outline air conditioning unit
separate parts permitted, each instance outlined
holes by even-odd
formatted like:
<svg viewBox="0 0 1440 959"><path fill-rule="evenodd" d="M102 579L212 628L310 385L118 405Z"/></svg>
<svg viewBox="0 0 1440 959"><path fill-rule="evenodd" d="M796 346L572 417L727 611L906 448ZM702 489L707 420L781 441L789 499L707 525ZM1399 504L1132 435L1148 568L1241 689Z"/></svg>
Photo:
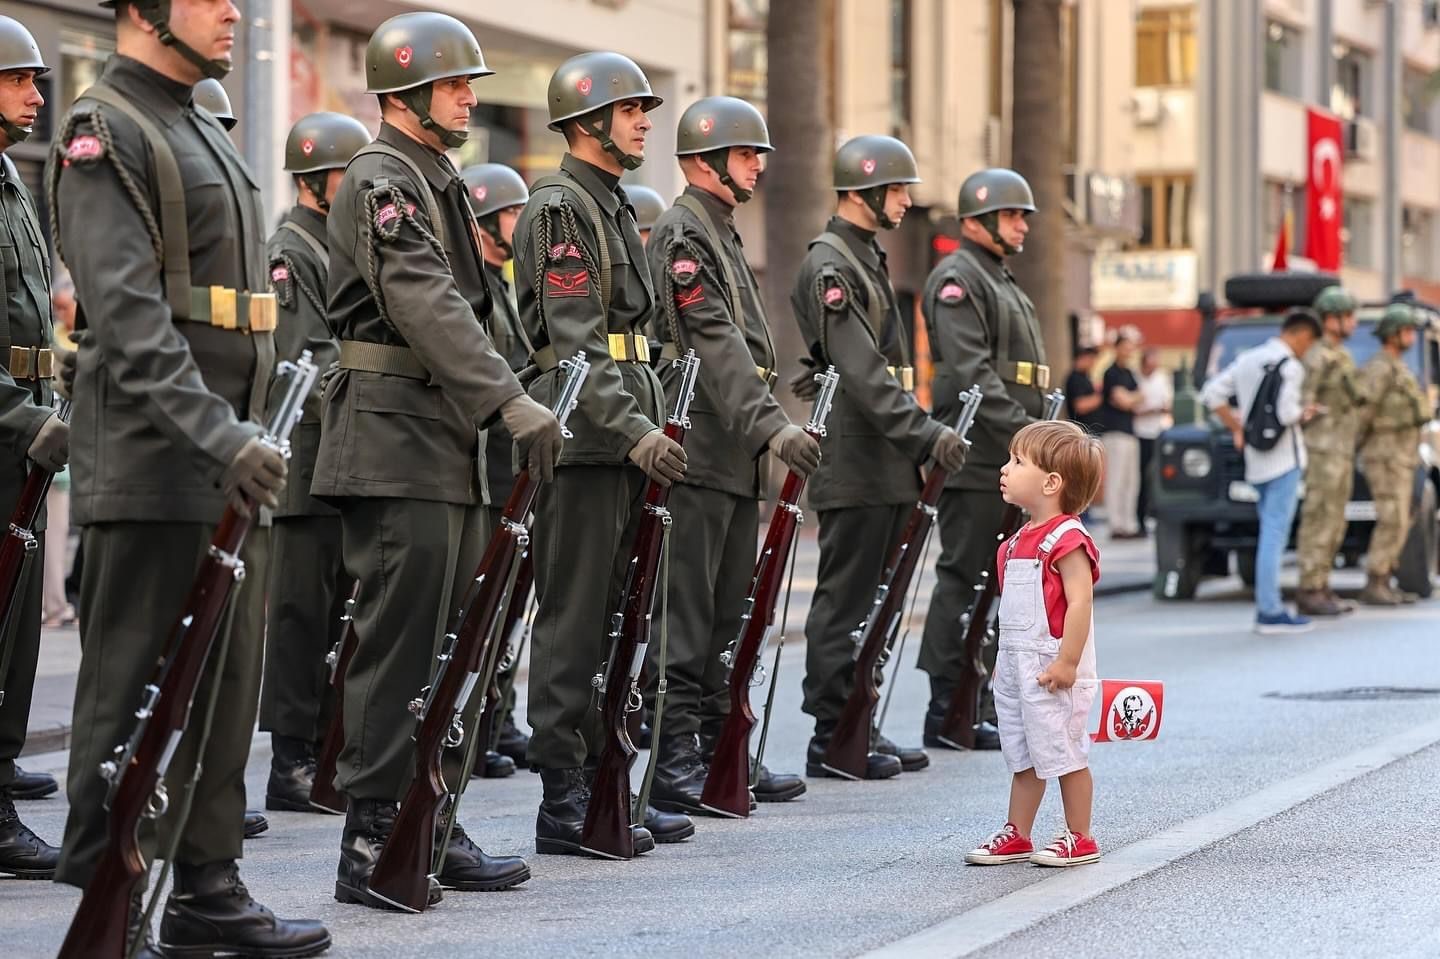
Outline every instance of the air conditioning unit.
<svg viewBox="0 0 1440 959"><path fill-rule="evenodd" d="M1373 161L1378 153L1378 133L1373 121L1358 117L1345 123L1344 132L1346 157L1362 161Z"/></svg>
<svg viewBox="0 0 1440 959"><path fill-rule="evenodd" d="M1132 95L1132 108L1134 113L1135 123L1139 126L1157 126L1163 121L1166 115L1165 105L1159 88L1142 88L1135 89Z"/></svg>
<svg viewBox="0 0 1440 959"><path fill-rule="evenodd" d="M1423 0L1421 5L1422 17L1422 23L1425 29L1432 29L1440 27L1440 0Z"/></svg>

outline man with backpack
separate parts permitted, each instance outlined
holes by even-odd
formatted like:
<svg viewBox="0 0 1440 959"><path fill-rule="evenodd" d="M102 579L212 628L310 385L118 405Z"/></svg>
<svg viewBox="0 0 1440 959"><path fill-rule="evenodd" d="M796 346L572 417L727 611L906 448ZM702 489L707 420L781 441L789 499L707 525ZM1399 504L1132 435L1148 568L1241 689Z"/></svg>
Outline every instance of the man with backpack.
<svg viewBox="0 0 1440 959"><path fill-rule="evenodd" d="M1231 432L1237 449L1244 451L1246 481L1258 490L1257 511L1260 523L1255 566L1256 632L1267 635L1310 631L1314 625L1306 616L1290 614L1282 604L1279 582L1281 560L1297 506L1300 482L1307 461L1301 426L1323 410L1302 404L1303 356L1321 336L1320 322L1309 309L1296 309L1285 318L1279 335L1239 355L1226 369L1206 382L1202 395L1205 404Z"/></svg>

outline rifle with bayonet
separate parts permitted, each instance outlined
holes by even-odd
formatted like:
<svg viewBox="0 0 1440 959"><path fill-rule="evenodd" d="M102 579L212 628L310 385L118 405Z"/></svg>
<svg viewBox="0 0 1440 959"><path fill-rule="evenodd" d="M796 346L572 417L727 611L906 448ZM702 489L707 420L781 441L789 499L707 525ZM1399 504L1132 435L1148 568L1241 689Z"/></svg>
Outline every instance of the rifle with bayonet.
<svg viewBox="0 0 1440 959"><path fill-rule="evenodd" d="M701 799L701 806L724 817L747 818L750 810L749 799L752 774L749 747L751 734L757 723L750 701L750 687L764 682L763 654L774 626L775 614L803 512L799 503L806 481L804 476L792 469L785 479L758 558L750 592L745 602L739 634L720 658L728 668L729 710L717 740ZM826 435L825 425L840 377L833 366L814 377L818 386L811 417L804 429L818 442ZM772 695L775 676L772 668Z"/></svg>
<svg viewBox="0 0 1440 959"><path fill-rule="evenodd" d="M59 953L60 959L120 959L125 956L132 898L147 875L147 866L137 831L142 819L158 819L168 809L169 799L164 780L170 762L189 723L193 701L208 658L227 619L235 591L246 575L240 552L254 520L254 508L245 513L232 504L226 508L150 680L141 692L135 727L127 742L115 748L115 758L100 765L101 776L109 784L103 807L107 810L107 841L81 899ZM281 362L276 373L287 380L283 399L268 423L262 442L288 456L290 434L302 415L304 403L319 372L308 350L295 363Z"/></svg>
<svg viewBox="0 0 1440 959"><path fill-rule="evenodd" d="M343 625L341 635L327 655L326 662L330 669L329 684L331 700L333 708L327 730L317 757L317 768L310 794L311 805L330 812L344 814L348 804L344 795L334 785L339 756L344 746L344 680L357 644L354 622L355 609L358 600L359 584L357 580L345 605L345 611L341 618Z"/></svg>
<svg viewBox="0 0 1440 959"><path fill-rule="evenodd" d="M952 691L949 707L938 737L945 744L958 749L974 749L980 691L989 674L984 662L983 647L995 641L993 620L998 581L995 566L996 554L992 551L987 568L974 588L976 594L968 611L962 616L964 673ZM996 546L1015 534L1023 520L1022 510L1008 503L1002 515L996 538ZM1065 396L1058 388L1046 396L1042 420L1053 420L1057 418Z"/></svg>
<svg viewBox="0 0 1440 959"><path fill-rule="evenodd" d="M620 598L620 609L611 616L610 654L592 681L599 699L604 741L580 837L580 847L590 854L609 859L630 859L634 857L630 771L637 753L627 726L627 716L641 707L642 701L637 686L648 646L659 565L672 518L667 508L669 489L652 480L647 484L642 514ZM690 350L672 362L680 368L678 393L664 429L665 436L682 446L689 424L688 413L701 360Z"/></svg>
<svg viewBox="0 0 1440 959"><path fill-rule="evenodd" d="M370 878L369 890L374 896L404 912L417 913L428 908L429 877L441 872L446 843L437 841L439 816L447 801L452 818L470 771L464 770L460 781L447 790L442 768L444 749L460 746L466 736L462 718L471 694L478 688L486 696L496 663L497 629L506 600L512 593L520 557L529 546L528 524L542 480L526 469L517 476L497 529L492 534L450 631L443 637L433 679L408 706L416 718L415 772ZM552 411L564 429L591 366L582 351L560 365L565 379Z"/></svg>
<svg viewBox="0 0 1440 959"><path fill-rule="evenodd" d="M846 779L863 780L878 729L874 718L885 666L893 654L902 625L906 597L915 581L921 555L931 535L941 493L951 473L936 463L932 465L919 498L889 558L866 620L851 634L856 646L854 685L842 711L822 761L824 768ZM984 396L978 386L960 394L961 410L955 428L968 450L968 433Z"/></svg>

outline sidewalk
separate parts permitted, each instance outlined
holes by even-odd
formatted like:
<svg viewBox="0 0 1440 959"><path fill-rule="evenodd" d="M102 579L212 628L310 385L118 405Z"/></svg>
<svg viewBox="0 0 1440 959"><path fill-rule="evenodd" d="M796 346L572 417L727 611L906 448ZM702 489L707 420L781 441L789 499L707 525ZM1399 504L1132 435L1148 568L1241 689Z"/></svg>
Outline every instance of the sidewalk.
<svg viewBox="0 0 1440 959"><path fill-rule="evenodd" d="M80 656L78 630L74 627L44 629L30 718L29 732L23 755L35 755L69 748L75 684ZM1096 595L1100 597L1149 590L1154 573L1153 541L1149 540L1110 542L1102 530L1096 533L1103 558L1103 577L1096 587ZM810 516L811 521L803 527L797 553L786 645L804 643L803 624L815 589L818 552L815 523ZM938 538L932 538L930 552L908 624L915 642L926 612L927 599L935 584L934 563L939 551ZM522 679L529 663L521 663Z"/></svg>

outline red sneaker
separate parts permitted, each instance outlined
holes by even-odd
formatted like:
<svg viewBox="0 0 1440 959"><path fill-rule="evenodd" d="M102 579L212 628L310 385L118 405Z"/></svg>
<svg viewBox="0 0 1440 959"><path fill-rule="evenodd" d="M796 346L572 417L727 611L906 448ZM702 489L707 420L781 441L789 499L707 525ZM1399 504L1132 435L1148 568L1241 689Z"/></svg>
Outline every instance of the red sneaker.
<svg viewBox="0 0 1440 959"><path fill-rule="evenodd" d="M1030 839L1020 835L1013 824L1008 823L985 843L965 855L965 861L970 864L981 865L993 865L1024 861L1030 859L1033 851L1033 845Z"/></svg>
<svg viewBox="0 0 1440 959"><path fill-rule="evenodd" d="M1030 862L1038 866L1057 867L1067 867L1096 862L1101 858L1099 847L1093 837L1081 835L1067 830L1046 848L1029 857Z"/></svg>

